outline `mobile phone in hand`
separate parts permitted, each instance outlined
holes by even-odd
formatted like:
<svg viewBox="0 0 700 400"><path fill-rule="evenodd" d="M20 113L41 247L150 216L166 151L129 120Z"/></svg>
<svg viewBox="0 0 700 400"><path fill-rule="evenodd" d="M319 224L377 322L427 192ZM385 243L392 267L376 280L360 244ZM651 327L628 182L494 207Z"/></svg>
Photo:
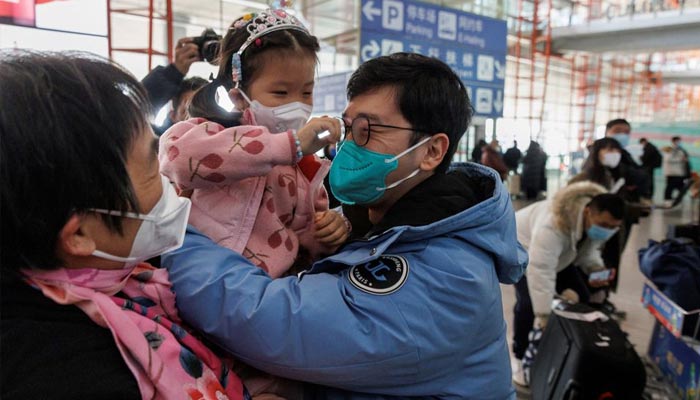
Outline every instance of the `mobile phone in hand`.
<svg viewBox="0 0 700 400"><path fill-rule="evenodd" d="M610 269L604 269L604 270L593 272L589 274L589 282L594 282L609 281L610 279L611 274L612 270Z"/></svg>

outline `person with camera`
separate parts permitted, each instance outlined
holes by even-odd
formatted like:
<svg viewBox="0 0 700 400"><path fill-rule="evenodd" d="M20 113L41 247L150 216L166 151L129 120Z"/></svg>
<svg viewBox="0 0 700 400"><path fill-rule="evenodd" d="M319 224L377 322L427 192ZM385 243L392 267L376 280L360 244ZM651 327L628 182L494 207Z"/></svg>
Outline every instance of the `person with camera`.
<svg viewBox="0 0 700 400"><path fill-rule="evenodd" d="M206 29L199 37L185 37L178 40L175 50L175 56L173 62L166 66L158 66L150 72L141 82L146 89L152 108L156 112L172 100L174 104L187 103L180 100L187 95L189 96L203 85L198 82L189 82L185 77L193 63L199 61L211 61L215 58L218 51L218 44L221 37L211 29ZM177 112L168 116L167 120L159 127L154 127L159 135L169 128L172 124L179 121L175 119Z"/></svg>

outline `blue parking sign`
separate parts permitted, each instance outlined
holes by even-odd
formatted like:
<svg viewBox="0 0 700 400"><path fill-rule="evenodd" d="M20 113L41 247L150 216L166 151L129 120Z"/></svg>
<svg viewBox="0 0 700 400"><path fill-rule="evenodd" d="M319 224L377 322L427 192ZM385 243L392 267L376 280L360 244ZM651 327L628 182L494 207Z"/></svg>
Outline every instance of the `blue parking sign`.
<svg viewBox="0 0 700 400"><path fill-rule="evenodd" d="M384 0L362 0L360 42L360 58L361 62L383 55L399 52L413 52L440 59L451 67L467 87L476 115L488 118L502 117L507 45L507 27L505 21L486 17L416 1Z"/></svg>

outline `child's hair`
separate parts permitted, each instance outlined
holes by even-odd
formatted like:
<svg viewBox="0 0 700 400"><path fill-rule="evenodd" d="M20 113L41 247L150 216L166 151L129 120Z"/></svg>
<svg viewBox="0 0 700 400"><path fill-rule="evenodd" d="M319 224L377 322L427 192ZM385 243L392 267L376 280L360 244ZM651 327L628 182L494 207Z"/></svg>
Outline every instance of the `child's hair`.
<svg viewBox="0 0 700 400"><path fill-rule="evenodd" d="M216 104L216 91L218 87L223 85L226 89L231 89L234 85L232 78L232 55L237 52L249 37L249 33L246 27L252 22L256 20L255 16L248 14L234 21L229 28L221 43L218 58L219 69L216 79L198 91L193 97L188 111L191 117L201 117L230 126L236 124L238 116L223 110ZM271 51L275 51L292 59L297 58L301 55L311 57L318 61L317 53L320 49L319 43L316 37L300 30L294 29L280 29L261 36L245 49L241 57L241 71L242 79L237 86L246 93L249 89L249 85L258 77L258 73L263 69L266 58L261 56ZM249 21L243 25L236 23L243 20Z"/></svg>

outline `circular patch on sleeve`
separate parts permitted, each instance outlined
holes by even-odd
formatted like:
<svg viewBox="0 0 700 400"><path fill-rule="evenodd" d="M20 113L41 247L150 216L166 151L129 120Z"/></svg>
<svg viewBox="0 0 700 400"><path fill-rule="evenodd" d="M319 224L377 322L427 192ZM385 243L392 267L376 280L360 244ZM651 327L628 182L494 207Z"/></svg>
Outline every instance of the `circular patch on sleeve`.
<svg viewBox="0 0 700 400"><path fill-rule="evenodd" d="M349 272L349 279L352 285L361 290L370 294L387 295L395 292L406 282L409 270L409 265L405 258L399 256L385 255L363 264L356 265L351 268Z"/></svg>

